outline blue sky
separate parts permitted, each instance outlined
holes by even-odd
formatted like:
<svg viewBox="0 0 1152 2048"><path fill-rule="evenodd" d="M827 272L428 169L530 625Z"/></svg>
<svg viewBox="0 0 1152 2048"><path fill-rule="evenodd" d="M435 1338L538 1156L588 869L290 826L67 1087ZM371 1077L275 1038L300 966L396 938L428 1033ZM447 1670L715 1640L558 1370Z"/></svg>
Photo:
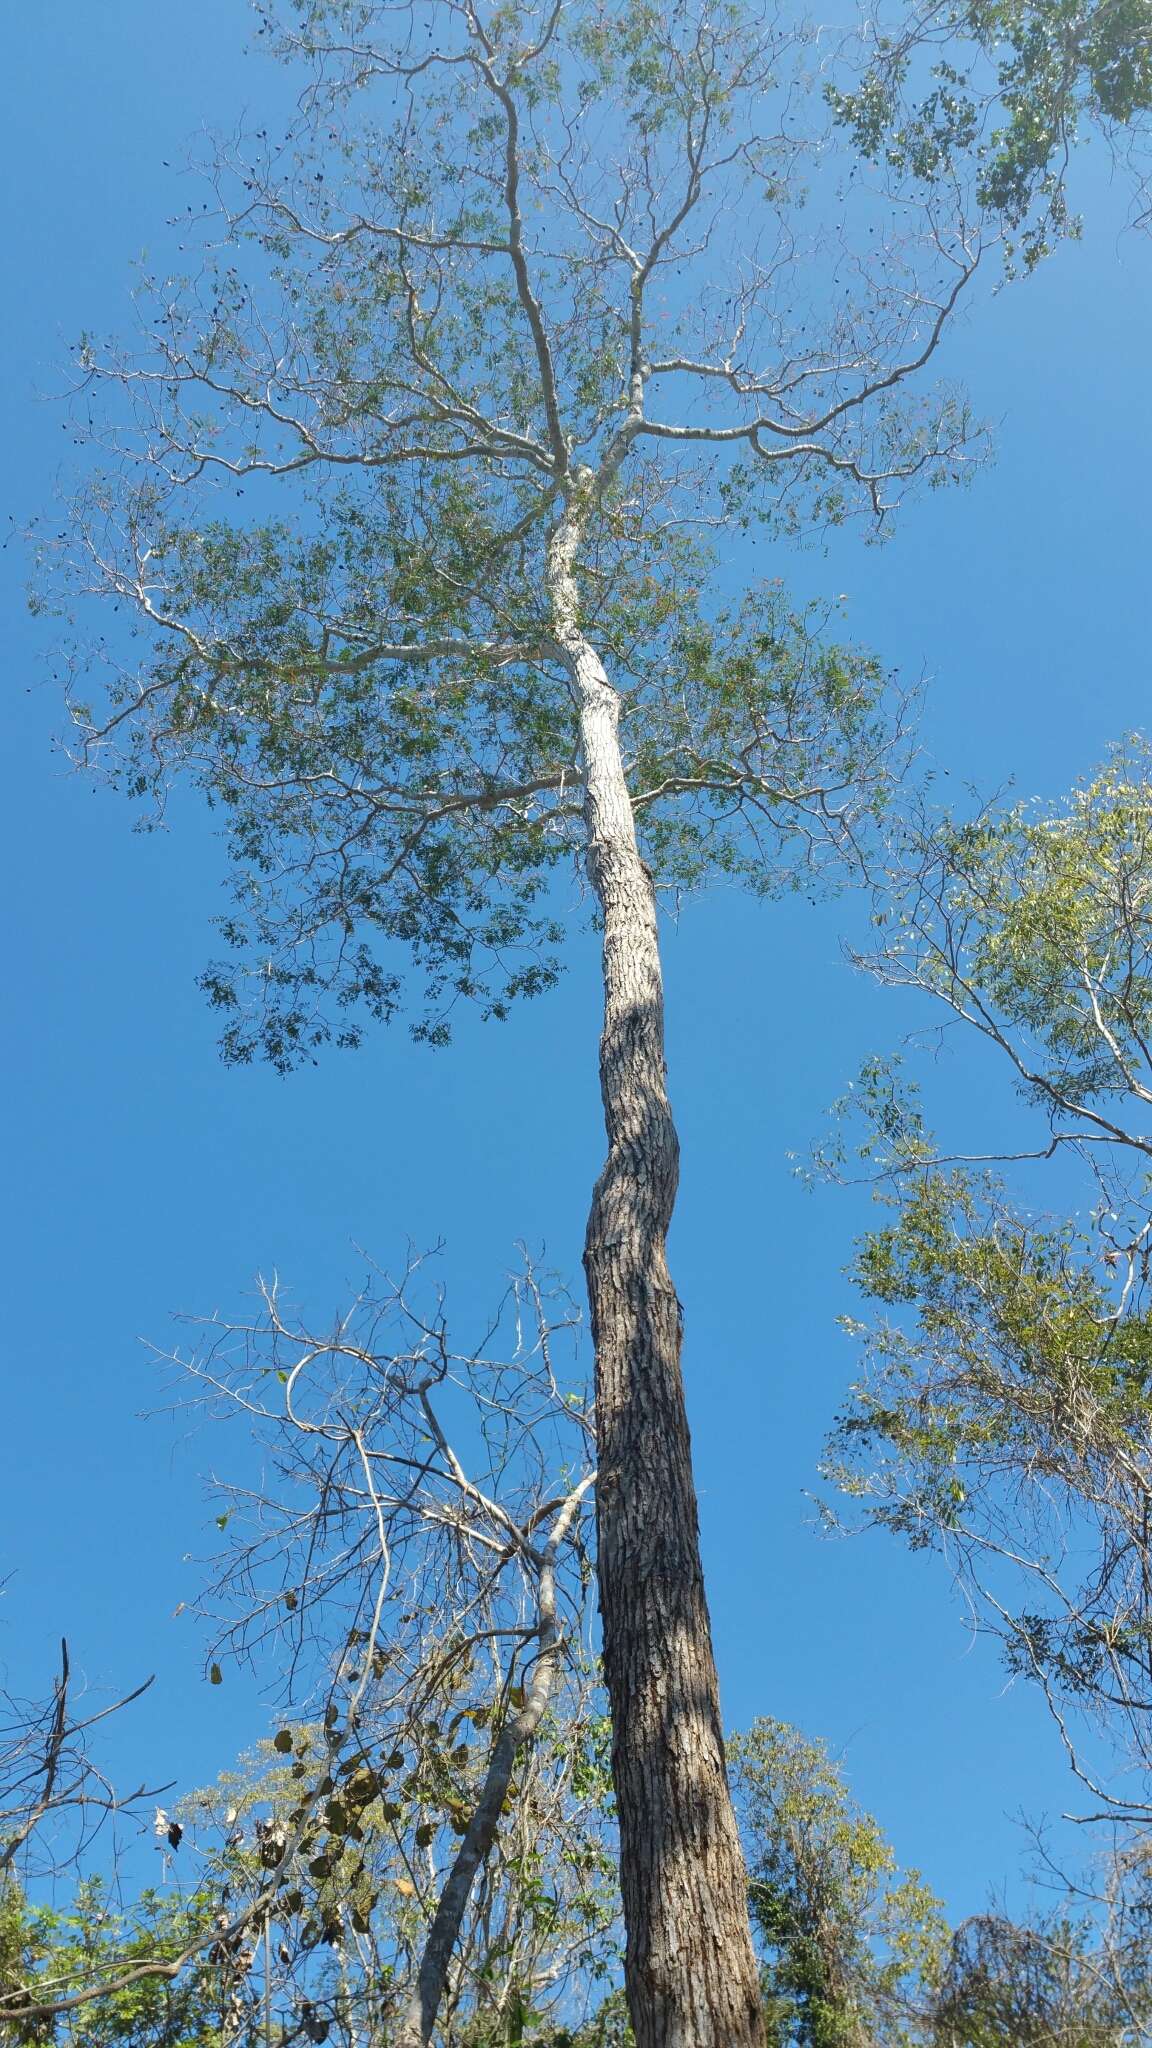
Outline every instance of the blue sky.
<svg viewBox="0 0 1152 2048"><path fill-rule="evenodd" d="M497 1028L466 1020L451 1051L434 1054L391 1032L290 1079L222 1069L194 976L211 951L222 861L202 819L190 812L170 834L133 837L125 809L72 776L50 742L60 723L41 631L23 613L24 558L15 542L0 557L8 712L5 1070L8 1078L7 1365L0 1666L17 1691L46 1684L60 1633L97 1689L158 1675L156 1690L110 1738L121 1776L201 1783L267 1728L267 1707L242 1680L208 1688L195 1624L172 1611L193 1593L212 1531L200 1481L216 1447L164 1410L164 1385L140 1340L170 1341L170 1312L236 1308L257 1270L274 1267L319 1314L329 1314L357 1273L356 1242L387 1264L406 1244L446 1240L445 1277L466 1324L495 1299L520 1237L577 1281L585 1205L601 1150L593 942L574 949L562 989ZM864 1054L898 1035L892 1003L843 964L844 905L760 905L719 893L691 905L667 940L671 1084L684 1140L684 1178L671 1255L688 1322L686 1359L712 1602L728 1720L765 1712L793 1720L843 1753L855 1792L960 1913L1013 1879L1025 1849L1013 1817L1076 1804L1039 1703L1005 1681L991 1648L970 1641L939 1567L880 1540L830 1544L816 1537L804 1493L853 1361L834 1317L853 1304L840 1276L863 1212L855 1197L804 1194L789 1169ZM849 631L910 678L931 675L923 744L954 781L1055 793L1146 717L1150 605L1146 519L1152 428L1148 375L1152 247L1123 228L1127 200L1098 149L1084 171L1087 239L968 318L951 361L997 429L997 461L969 491L915 506L884 550L842 536L832 550L770 565L802 591L847 593ZM59 409L36 395L59 387L68 343L83 326L125 326L131 264L187 200L177 167L194 130L283 102L283 80L244 44L249 24L241 0L107 0L99 9L47 0L7 21L0 140L8 296L0 390L7 512L18 524L49 502L68 453Z"/></svg>

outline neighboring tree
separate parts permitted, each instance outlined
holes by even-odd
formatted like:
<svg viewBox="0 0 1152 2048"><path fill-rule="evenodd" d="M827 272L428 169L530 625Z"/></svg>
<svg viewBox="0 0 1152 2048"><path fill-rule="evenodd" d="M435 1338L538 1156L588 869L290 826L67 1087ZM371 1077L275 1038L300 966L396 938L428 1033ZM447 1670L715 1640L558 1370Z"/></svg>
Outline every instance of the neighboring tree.
<svg viewBox="0 0 1152 2048"><path fill-rule="evenodd" d="M310 68L298 133L280 150L261 134L218 174L219 209L190 280L160 279L146 300L152 355L135 363L85 344L85 383L127 396L120 479L94 485L72 528L74 583L129 608L135 639L107 644L102 705L99 652L78 652L77 717L94 763L126 749L128 786L159 795L184 772L227 814L236 866L235 960L208 973L229 1056L289 1064L400 1003L394 940L409 947L428 999L416 1030L439 1042L461 998L495 1014L554 979L561 926L552 878L574 856L586 870L603 941L602 1084L609 1153L593 1195L585 1255L596 1355L598 1565L620 1831L630 2007L641 2048L741 2048L762 2038L743 1872L727 1784L681 1377L681 1317L664 1252L677 1184L677 1140L666 1089L656 897L724 874L768 893L856 853L892 775L892 732L875 663L828 645L764 583L725 609L716 595L708 534L788 532L864 512L880 519L909 484L959 477L974 453L965 408L949 393L915 392L998 224L965 217L955 189L842 192L848 165L803 136L806 92L821 146L822 98L804 79L805 37L732 5L495 7L445 0L415 10L317 0L277 40Z"/></svg>
<svg viewBox="0 0 1152 2048"><path fill-rule="evenodd" d="M98 1706L77 1690L68 1643L62 1640L59 1672L46 1699L24 1699L5 1690L0 1696L0 2031L8 2028L16 2042L34 2044L52 2038L51 2015L37 2008L28 1988L42 1968L46 1951L45 1930L51 1917L29 1907L29 1891L81 1882L99 1844L109 1862L116 1861L116 1823L135 1819L142 1803L153 1801L157 1790L144 1785L120 1793L100 1765L92 1731L141 1697L153 1682L150 1678L123 1697Z"/></svg>
<svg viewBox="0 0 1152 2048"><path fill-rule="evenodd" d="M753 1914L761 1941L768 2038L772 2048L1136 2048L1148 2039L1152 2015L1152 1874L1147 1842L1111 1851L1045 1910L1023 1922L987 1911L950 1930L939 1903L916 1871L902 1872L876 1821L856 1806L827 1750L784 1725L762 1719L731 1743L735 1787L752 1883Z"/></svg>
<svg viewBox="0 0 1152 2048"><path fill-rule="evenodd" d="M884 912L889 937L869 963L883 981L926 998L963 1030L957 1049L976 1058L964 1073L963 1159L929 1133L911 1079L883 1061L871 1065L852 1099L863 1121L862 1167L883 1177L894 1215L864 1239L855 1269L863 1292L891 1315L860 1333L867 1367L838 1429L829 1465L870 1518L951 1559L981 1620L1002 1638L1011 1668L1042 1686L1073 1764L1103 1810L1146 1826L1152 1819L1152 1223L1149 1200L1152 1128L1152 754L1134 741L1061 805L988 812L965 824L926 819L905 843L903 882ZM999 1061L1016 1099L990 1117L989 1057Z"/></svg>
<svg viewBox="0 0 1152 2048"><path fill-rule="evenodd" d="M559 1692L516 1785L504 1822L461 1926L434 2037L445 2048L497 2048L523 2040L580 2039L606 2021L619 1973L618 1911L606 1733L599 1687L572 1683ZM314 1843L301 1849L285 1872L272 1926L272 1983L266 1986L259 1956L249 1994L254 2019L267 2004L279 2036L307 2022L340 2048L402 2040L411 1981L435 1913L442 1876L441 1829L459 1834L483 1789L483 1741L467 1745L473 1723L456 1715L416 1725L401 1753L374 1741L373 1756L393 1759L382 1796L359 1803L354 1841L340 1822L317 1857ZM236 1894L258 1890L267 1842L287 1830L298 1792L291 1765L269 1745L255 1766L184 1802L190 1841ZM323 1730L294 1729L296 1761L323 1746ZM338 1782L329 1805L344 1801L355 1770Z"/></svg>
<svg viewBox="0 0 1152 2048"><path fill-rule="evenodd" d="M124 1872L81 1880L68 1908L33 1903L14 1881L0 1892L0 2034L25 2048L117 2042L140 2048L246 2048L327 2041L331 2048L381 2048L402 2038L411 1981L436 1912L440 1831L461 1833L484 1788L484 1730L464 1720L414 1724L403 1753L374 1738L370 1765L355 1755L318 1805L315 1835L290 1847L303 1770L328 1754L325 1728L293 1727L291 1751L273 1742L207 1792L188 1795L162 1819L180 1830L176 1848L166 1846L163 1884L142 1889L126 1906ZM557 2048L604 2048L618 2039L618 1908L606 1733L599 1687L570 1682L557 1697L520 1778L462 1927L434 2035L441 2048L502 2048L529 2038ZM373 1766L380 1788L373 1797L366 1777Z"/></svg>
<svg viewBox="0 0 1152 2048"><path fill-rule="evenodd" d="M155 1967L160 1959L180 1956L202 1936L219 1901L209 1892L187 1897L148 1887L126 1908L105 1880L91 1876L81 1881L67 1909L32 1904L15 1885L0 1893L0 2005L3 2038L23 2048L94 2048L188 2048L225 2048L229 2041L247 2048L259 2037L247 2031L234 2032L230 2023L235 2017L229 1970L203 1946L194 1962L171 1977ZM90 2005L21 2019L14 1994L19 1987L41 2003L57 1989L62 1997L94 1979L120 1984L93 2009Z"/></svg>
<svg viewBox="0 0 1152 2048"><path fill-rule="evenodd" d="M876 1822L856 1806L827 1751L786 1725L762 1718L730 1744L734 1786L751 1877L753 1916L765 1957L763 1973L769 2048L903 2048L922 2039L924 2015L944 1971L949 1935L941 1907L916 1872L902 1873Z"/></svg>
<svg viewBox="0 0 1152 2048"><path fill-rule="evenodd" d="M0 1885L15 1868L40 1879L77 1865L104 1823L154 1797L146 1785L119 1794L100 1768L93 1752L91 1730L141 1697L154 1681L150 1678L122 1697L84 1713L77 1699L68 1643L61 1641L60 1669L47 1699L28 1700L0 1691Z"/></svg>
<svg viewBox="0 0 1152 2048"><path fill-rule="evenodd" d="M463 1967L492 1982L494 1933L470 1965L476 1929L460 1952L473 1890L483 1880L482 1914L492 1912L490 1858L507 1808L500 1860L519 1859L521 1887L528 1887L533 1838L549 1839L532 1758L558 1684L580 1659L591 1573L582 1526L593 1485L592 1426L573 1361L562 1385L556 1345L573 1320L569 1304L548 1299L530 1268L517 1280L477 1350L451 1348L440 1293L417 1261L397 1284L379 1280L322 1336L289 1318L277 1288L264 1289L261 1316L248 1326L212 1324L202 1354L185 1368L210 1406L237 1415L264 1456L262 1484L220 1485L229 1547L207 1601L226 1607L214 1655L256 1655L289 1710L323 1705L323 1741L287 1726L275 1738L299 1782L273 1858L280 1890L294 1892L297 1863L333 1880L335 1913L350 1905L368 1939L380 1892L364 1853L364 1832L378 1811L394 1830L397 1873L414 1902L409 1942L385 1967L401 1994L388 2023L394 2048L426 2043ZM568 1772L578 1769L588 1714L568 1703L558 1760ZM553 1794L565 1813L570 1787L566 1776ZM538 1988L519 1971L517 1996Z"/></svg>
<svg viewBox="0 0 1152 2048"><path fill-rule="evenodd" d="M1149 1947L1148 1902L1143 1901L1135 1926L1106 1922L1103 1932L1088 1914L1073 1918L1056 1913L1023 1927L996 1915L982 1915L965 1924L954 1938L947 1971L934 2006L929 2037L934 2048L1135 2048L1147 2041L1152 2012L1152 1952Z"/></svg>
<svg viewBox="0 0 1152 2048"><path fill-rule="evenodd" d="M576 1954L581 1981L594 1986L611 1968L597 1959L616 1912L598 1697L585 1672L588 1598L595 1568L584 1547L593 1431L575 1362L561 1347L575 1318L525 1267L475 1351L450 1349L440 1293L415 1261L397 1286L379 1280L319 1339L288 1318L277 1288L264 1289L260 1317L244 1325L211 1324L200 1354L186 1365L199 1401L243 1422L242 1458L260 1452L262 1483L224 1484L217 1523L228 1545L206 1602L225 1605L208 1677L222 1683L226 1654L255 1657L289 1709L307 1709L274 1736L283 1782L259 1788L273 1807L237 1831L256 1794L231 1786L219 1854L196 1889L192 1919L158 1921L142 1908L133 1926L40 1958L12 1935L12 1973L0 1986L0 2021L81 2026L108 2010L157 2015L160 1988L214 1965L227 2025L246 2023L254 1965L273 1938L306 1968L295 2021L329 2027L308 1959L318 1943L356 1942L372 1968L367 2030L396 2044L429 2041L441 2007L453 2042L503 2013L570 2008ZM63 1681L42 1729L31 1721L11 1750L21 1816L72 1810L88 1781L77 1769ZM20 1820L9 1859L18 1926L37 1873L35 1828ZM160 1843L188 1861L189 1814L156 1810Z"/></svg>

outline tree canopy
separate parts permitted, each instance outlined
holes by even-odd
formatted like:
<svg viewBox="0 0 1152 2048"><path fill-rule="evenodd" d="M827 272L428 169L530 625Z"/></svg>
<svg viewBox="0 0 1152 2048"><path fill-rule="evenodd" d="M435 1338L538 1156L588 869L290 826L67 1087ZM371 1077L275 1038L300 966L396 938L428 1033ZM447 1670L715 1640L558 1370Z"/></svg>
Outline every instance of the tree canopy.
<svg viewBox="0 0 1152 2048"><path fill-rule="evenodd" d="M84 340L78 370L118 464L92 486L61 552L74 597L104 595L133 615L131 642L79 643L74 706L86 755L156 800L186 771L223 810L234 858L236 909L222 927L234 955L205 976L231 1055L288 1065L329 1036L354 1041L362 1011L389 1017L403 997L397 940L417 967L416 1030L439 1040L460 997L495 1012L554 978L564 921L555 873L580 848L580 743L549 591L549 552L564 503L578 494L580 613L619 690L628 786L646 861L672 895L719 873L771 891L831 849L845 856L890 785L898 707L874 658L828 639L820 610L795 610L775 575L731 598L716 570L719 536L818 529L859 509L882 518L911 487L965 474L979 443L959 395L921 381L997 227L950 193L857 194L833 223L847 164L827 142L821 95L806 82L803 34L738 10L469 9L443 3L398 24L385 12L324 6L277 36L281 54L312 69L298 132L279 146L259 132L214 168L213 212L188 231L193 272L142 284L143 352Z"/></svg>

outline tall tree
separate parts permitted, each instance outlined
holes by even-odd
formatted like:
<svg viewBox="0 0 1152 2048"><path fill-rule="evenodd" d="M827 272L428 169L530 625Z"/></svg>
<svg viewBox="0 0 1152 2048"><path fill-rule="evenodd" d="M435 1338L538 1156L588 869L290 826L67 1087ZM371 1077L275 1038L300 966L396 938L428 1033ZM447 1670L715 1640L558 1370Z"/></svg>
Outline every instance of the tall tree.
<svg viewBox="0 0 1152 2048"><path fill-rule="evenodd" d="M609 1149L591 1201L584 1255L596 1352L598 1569L620 1830L630 2009L641 2048L737 2048L762 2037L741 1857L728 1793L681 1374L681 1315L664 1254L679 1170L666 1078L656 892L734 874L764 892L846 854L884 795L891 742L876 664L822 641L766 584L725 612L709 579L708 530L780 533L845 517L857 501L879 519L911 481L947 482L971 460L969 420L952 394L914 394L997 226L966 218L953 185L906 180L895 211L829 151L804 139L804 39L733 5L499 6L451 0L395 10L356 0L313 0L287 28L261 24L307 71L299 130L281 147L260 132L216 173L219 206L191 279L160 279L144 297L152 353L133 360L85 343L85 383L123 394L120 477L92 485L66 549L78 587L129 607L134 638L80 651L77 714L92 761L126 748L129 787L159 793L185 771L228 813L237 874L234 958L205 977L233 1059L264 1052L281 1067L397 1008L402 981L380 938L409 946L428 997L415 1029L439 1042L461 997L495 1013L553 980L561 928L547 884L571 854L585 865L602 934L604 1005L599 1064Z"/></svg>

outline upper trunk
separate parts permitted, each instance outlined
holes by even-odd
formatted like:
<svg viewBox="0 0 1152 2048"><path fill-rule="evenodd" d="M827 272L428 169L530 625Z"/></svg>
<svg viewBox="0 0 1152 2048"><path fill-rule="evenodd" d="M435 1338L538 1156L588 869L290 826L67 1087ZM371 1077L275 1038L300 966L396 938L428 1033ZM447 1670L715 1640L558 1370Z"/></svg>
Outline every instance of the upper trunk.
<svg viewBox="0 0 1152 2048"><path fill-rule="evenodd" d="M749 1927L746 1876L726 1777L717 1681L700 1557L696 1500L680 1361L681 1316L665 1255L678 1178L678 1142L666 1089L662 979L653 886L639 851L619 741L619 700L594 649L580 631L573 567L580 532L571 515L554 538L551 567L555 630L566 656L578 710L584 766L588 869L603 915L604 1018L600 1066L609 1153L593 1194L584 1250L596 1364L598 1554L605 1671L613 1729L613 1772L619 1816L628 2002L638 2048L756 2048L764 2041L757 1974Z"/></svg>

